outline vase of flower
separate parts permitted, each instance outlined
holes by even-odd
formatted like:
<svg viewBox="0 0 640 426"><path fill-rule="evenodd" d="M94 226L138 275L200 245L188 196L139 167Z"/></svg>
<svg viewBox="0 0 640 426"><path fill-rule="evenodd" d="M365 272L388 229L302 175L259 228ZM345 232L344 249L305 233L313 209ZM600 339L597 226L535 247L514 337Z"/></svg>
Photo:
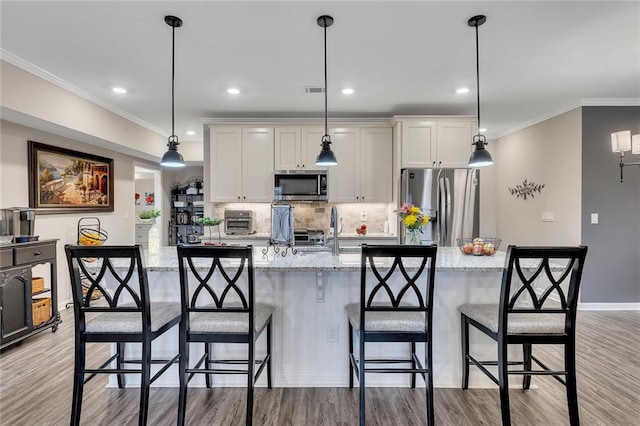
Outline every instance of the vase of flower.
<svg viewBox="0 0 640 426"><path fill-rule="evenodd" d="M422 232L422 227L428 223L430 219L429 215L422 212L420 208L411 204L406 204L396 211L396 212L407 231L407 237L406 242L410 245L420 245L420 235Z"/></svg>
<svg viewBox="0 0 640 426"><path fill-rule="evenodd" d="M421 231L420 229L409 229L408 232L407 244L410 245L420 245L420 237L419 235Z"/></svg>

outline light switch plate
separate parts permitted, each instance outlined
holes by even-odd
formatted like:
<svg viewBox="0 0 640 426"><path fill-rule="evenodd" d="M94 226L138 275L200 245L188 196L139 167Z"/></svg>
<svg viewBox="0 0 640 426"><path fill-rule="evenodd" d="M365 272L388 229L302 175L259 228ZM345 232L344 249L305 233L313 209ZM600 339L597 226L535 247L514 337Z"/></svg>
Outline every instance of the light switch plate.
<svg viewBox="0 0 640 426"><path fill-rule="evenodd" d="M591 224L598 224L599 222L599 217L598 213L591 213Z"/></svg>
<svg viewBox="0 0 640 426"><path fill-rule="evenodd" d="M552 212L542 212L541 217L542 222L554 222L554 213Z"/></svg>

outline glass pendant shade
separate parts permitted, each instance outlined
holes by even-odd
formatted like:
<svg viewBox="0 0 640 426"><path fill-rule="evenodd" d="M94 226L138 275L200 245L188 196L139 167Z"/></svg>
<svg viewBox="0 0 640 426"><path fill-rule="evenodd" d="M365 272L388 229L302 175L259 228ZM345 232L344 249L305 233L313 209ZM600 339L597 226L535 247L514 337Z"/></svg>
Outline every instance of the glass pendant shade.
<svg viewBox="0 0 640 426"><path fill-rule="evenodd" d="M337 160L335 155L330 146L331 142L327 137L323 138L322 147L320 152L316 159L315 164L318 166L330 166L337 165Z"/></svg>
<svg viewBox="0 0 640 426"><path fill-rule="evenodd" d="M632 154L640 154L640 134L636 134L632 136Z"/></svg>
<svg viewBox="0 0 640 426"><path fill-rule="evenodd" d="M184 160L182 155L178 152L177 148L177 144L170 142L168 151L164 154L161 161L161 165L164 167L176 168L180 168L185 166Z"/></svg>
<svg viewBox="0 0 640 426"><path fill-rule="evenodd" d="M491 155L484 147L484 145L476 145L474 150L470 157L468 166L473 167L481 167L488 166L493 164L493 160Z"/></svg>
<svg viewBox="0 0 640 426"><path fill-rule="evenodd" d="M611 134L612 152L625 152L631 150L631 142L632 140L631 135L631 131L628 130L624 131L615 132Z"/></svg>

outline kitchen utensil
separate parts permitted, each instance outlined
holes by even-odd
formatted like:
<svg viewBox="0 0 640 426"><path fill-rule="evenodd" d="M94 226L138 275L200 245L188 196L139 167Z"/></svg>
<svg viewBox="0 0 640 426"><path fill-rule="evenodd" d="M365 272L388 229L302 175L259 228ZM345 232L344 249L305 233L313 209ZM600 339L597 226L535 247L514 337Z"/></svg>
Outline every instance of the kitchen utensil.
<svg viewBox="0 0 640 426"><path fill-rule="evenodd" d="M176 223L180 225L185 225L189 224L190 218L188 212L182 211L177 213L176 214Z"/></svg>

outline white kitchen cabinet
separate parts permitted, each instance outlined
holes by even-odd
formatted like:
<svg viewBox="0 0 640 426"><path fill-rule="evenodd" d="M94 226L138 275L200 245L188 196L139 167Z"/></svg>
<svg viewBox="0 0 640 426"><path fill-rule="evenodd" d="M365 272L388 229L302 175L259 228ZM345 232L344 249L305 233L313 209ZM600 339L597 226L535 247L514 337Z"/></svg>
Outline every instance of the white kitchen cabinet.
<svg viewBox="0 0 640 426"><path fill-rule="evenodd" d="M392 202L392 152L391 129L386 127L376 128L362 127L364 128L337 128L331 129L332 147L338 161L338 165L330 167L328 172L329 180L328 194L330 202Z"/></svg>
<svg viewBox="0 0 640 426"><path fill-rule="evenodd" d="M273 198L274 142L274 135L273 128L212 127L210 131L210 150L211 202L271 202Z"/></svg>
<svg viewBox="0 0 640 426"><path fill-rule="evenodd" d="M436 147L435 149L437 125L434 121L405 121L402 123L401 156L402 160L401 165L406 168L431 167L435 166L434 162Z"/></svg>
<svg viewBox="0 0 640 426"><path fill-rule="evenodd" d="M359 201L359 178L360 162L358 159L360 140L360 128L336 128L330 130L330 134L332 141L331 147L336 157L338 165L328 167L328 186L327 190L328 194L329 202L352 202Z"/></svg>
<svg viewBox="0 0 640 426"><path fill-rule="evenodd" d="M470 121L439 121L437 125L437 140L436 149L437 167L467 167L470 156L472 152L472 140L475 129L474 123Z"/></svg>
<svg viewBox="0 0 640 426"><path fill-rule="evenodd" d="M153 224L149 223L150 224L144 223L135 223L135 244L139 244L148 249L149 239L149 231Z"/></svg>
<svg viewBox="0 0 640 426"><path fill-rule="evenodd" d="M275 127L275 170L310 170L325 169L325 167L319 167L315 165L315 160L320 150L321 142L324 131L321 127Z"/></svg>
<svg viewBox="0 0 640 426"><path fill-rule="evenodd" d="M401 145L401 167L406 168L417 167L467 167L469 157L471 153L473 134L475 130L475 122L471 119L439 119L435 118L427 120L416 120L408 119L402 121L400 141Z"/></svg>
<svg viewBox="0 0 640 426"><path fill-rule="evenodd" d="M238 127L211 127L210 132L210 171L211 181L209 186L211 191L211 201L216 202L236 202L241 201L242 191L242 128Z"/></svg>
<svg viewBox="0 0 640 426"><path fill-rule="evenodd" d="M270 202L273 200L274 182L274 133L272 128L244 128L242 134L242 202Z"/></svg>
<svg viewBox="0 0 640 426"><path fill-rule="evenodd" d="M360 169L360 201L365 202L392 202L392 135L391 128L362 128L360 136L360 153L359 157Z"/></svg>

